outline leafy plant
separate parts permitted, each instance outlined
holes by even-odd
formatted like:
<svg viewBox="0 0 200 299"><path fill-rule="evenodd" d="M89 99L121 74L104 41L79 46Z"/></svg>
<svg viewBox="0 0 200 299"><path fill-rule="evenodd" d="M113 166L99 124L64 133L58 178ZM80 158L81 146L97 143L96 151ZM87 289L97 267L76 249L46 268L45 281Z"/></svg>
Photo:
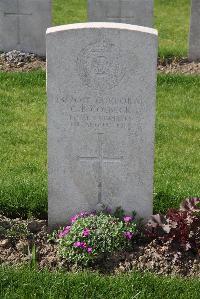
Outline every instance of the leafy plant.
<svg viewBox="0 0 200 299"><path fill-rule="evenodd" d="M146 227L146 235L149 237L158 239L162 242L169 242L173 245L177 246L184 250L189 250L191 249L197 251L200 247L200 216L199 214L200 210L199 206L200 198L189 198L184 200L180 206L180 209L169 209L165 215L156 214L152 216Z"/></svg>
<svg viewBox="0 0 200 299"><path fill-rule="evenodd" d="M132 216L127 216L120 212L121 219L106 212L94 213L81 213L71 218L71 225L65 227L57 232L57 239L60 256L68 261L76 264L85 265L94 260L103 258L108 255L116 251L130 248L132 244L132 240L137 231L137 226L136 222Z"/></svg>
<svg viewBox="0 0 200 299"><path fill-rule="evenodd" d="M29 247L29 251L30 263L30 268L36 269L37 265L36 249L36 248L35 244L33 244L31 251Z"/></svg>

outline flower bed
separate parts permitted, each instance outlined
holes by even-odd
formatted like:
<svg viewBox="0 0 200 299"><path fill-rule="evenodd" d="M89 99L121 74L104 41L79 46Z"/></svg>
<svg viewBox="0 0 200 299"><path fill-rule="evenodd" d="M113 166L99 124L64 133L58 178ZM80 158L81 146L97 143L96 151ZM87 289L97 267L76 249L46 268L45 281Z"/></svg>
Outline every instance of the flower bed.
<svg viewBox="0 0 200 299"><path fill-rule="evenodd" d="M50 269L63 268L69 271L73 271L79 269L87 268L100 271L104 273L114 273L125 272L136 269L144 271L146 270L165 275L200 276L200 210L198 206L200 199L195 198L185 200L179 210L171 209L164 215L153 215L146 226L135 220L135 216L124 215L123 211L119 209L113 214L108 211L89 213L81 213L73 217L70 222L63 228L50 234L49 233L46 221L32 219L28 220L16 219L10 219L0 215L0 264L16 265L17 264L28 263L39 268L47 267Z"/></svg>

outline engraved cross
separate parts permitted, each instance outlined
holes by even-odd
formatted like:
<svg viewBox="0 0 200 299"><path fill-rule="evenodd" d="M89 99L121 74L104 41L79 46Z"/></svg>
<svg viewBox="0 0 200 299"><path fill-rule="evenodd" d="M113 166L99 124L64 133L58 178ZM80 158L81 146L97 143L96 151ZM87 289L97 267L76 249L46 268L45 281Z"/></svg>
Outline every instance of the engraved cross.
<svg viewBox="0 0 200 299"><path fill-rule="evenodd" d="M81 161L92 161L90 162L96 161L98 164L98 179L97 177L98 183L98 204L102 204L103 186L102 182L103 180L103 171L104 163L121 163L121 162L123 158L122 156L120 157L108 157L104 156L103 151L103 133L98 133L98 155L96 156L78 156L78 159Z"/></svg>
<svg viewBox="0 0 200 299"><path fill-rule="evenodd" d="M19 46L21 42L20 39L20 16L29 16L33 14L31 13L26 13L20 12L20 7L19 0L17 0L17 11L13 12L4 12L4 15L5 17L10 16L17 16L17 43Z"/></svg>

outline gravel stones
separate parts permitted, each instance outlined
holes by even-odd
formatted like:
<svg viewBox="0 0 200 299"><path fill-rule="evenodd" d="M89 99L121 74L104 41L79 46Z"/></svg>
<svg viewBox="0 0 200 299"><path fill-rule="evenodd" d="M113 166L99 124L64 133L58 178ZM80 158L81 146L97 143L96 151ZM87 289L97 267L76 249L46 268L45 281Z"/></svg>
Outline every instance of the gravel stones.
<svg viewBox="0 0 200 299"><path fill-rule="evenodd" d="M45 67L45 63L44 59L41 58L34 54L28 53L24 53L17 50L12 50L12 51L5 53L0 54L0 70L7 71L27 71L40 68L44 68Z"/></svg>
<svg viewBox="0 0 200 299"><path fill-rule="evenodd" d="M2 59L9 63L13 64L17 64L17 65L33 61L36 57L36 54L24 53L16 50L12 50L12 51L5 53L3 53L0 55L1 59Z"/></svg>
<svg viewBox="0 0 200 299"><path fill-rule="evenodd" d="M160 58L158 61L158 71L162 73L169 74L176 74L195 75L199 75L200 73L200 62L189 62L187 58L183 58L163 59Z"/></svg>

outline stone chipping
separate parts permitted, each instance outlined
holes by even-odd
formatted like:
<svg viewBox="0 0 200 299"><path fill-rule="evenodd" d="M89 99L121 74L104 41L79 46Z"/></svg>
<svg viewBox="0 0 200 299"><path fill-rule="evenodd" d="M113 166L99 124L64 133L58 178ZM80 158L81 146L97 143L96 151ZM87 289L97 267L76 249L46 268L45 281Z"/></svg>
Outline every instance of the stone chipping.
<svg viewBox="0 0 200 299"><path fill-rule="evenodd" d="M24 53L17 50L13 50L8 52L2 53L0 55L0 70L3 71L13 71L11 72L20 71L30 71L38 69L45 69L45 65L46 65L45 59L38 56L32 53Z"/></svg>

